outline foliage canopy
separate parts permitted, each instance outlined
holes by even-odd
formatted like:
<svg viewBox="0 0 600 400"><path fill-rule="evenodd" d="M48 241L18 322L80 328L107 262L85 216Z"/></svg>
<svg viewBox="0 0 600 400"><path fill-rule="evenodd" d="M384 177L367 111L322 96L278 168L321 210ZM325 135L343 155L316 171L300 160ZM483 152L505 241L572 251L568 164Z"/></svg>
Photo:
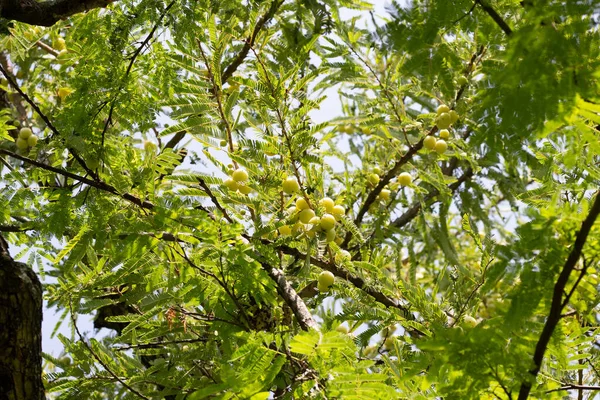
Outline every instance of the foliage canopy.
<svg viewBox="0 0 600 400"><path fill-rule="evenodd" d="M71 337L61 336L65 357L46 356L46 389L60 399L346 398L351 399L488 399L563 398L570 392L592 397L600 382L597 330L600 238L598 187L600 152L600 44L596 1L421 1L391 5L389 19L368 15L369 4L359 0L187 1L119 1L43 28L14 22L0 39L4 99L0 116L0 230L11 243L25 248L17 257L36 267L44 280L47 303L63 311L63 321L74 326ZM302 198L318 217L336 211L320 200L328 196L346 213L336 215L335 234L319 229L313 214L296 215L295 202ZM452 121L446 151L423 142L428 135L439 139L443 118L436 110L446 104ZM77 328L77 315L94 315L96 328L110 328L111 335L96 337ZM18 150L18 125L31 127L40 142ZM339 93L343 116L316 112ZM316 283L322 270L335 275L333 286ZM234 169L246 170L249 178L238 175L224 185ZM300 183L287 191L281 189L287 177ZM341 18L356 9L357 18Z"/></svg>

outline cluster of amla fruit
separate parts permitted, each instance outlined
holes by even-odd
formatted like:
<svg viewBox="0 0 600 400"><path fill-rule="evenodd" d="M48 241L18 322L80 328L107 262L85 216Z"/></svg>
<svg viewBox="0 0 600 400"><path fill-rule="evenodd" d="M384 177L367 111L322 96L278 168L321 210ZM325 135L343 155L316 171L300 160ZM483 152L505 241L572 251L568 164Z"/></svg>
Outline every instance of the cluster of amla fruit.
<svg viewBox="0 0 600 400"><path fill-rule="evenodd" d="M436 151L438 154L442 154L447 150L448 146L446 140L450 138L450 133L448 129L453 124L459 119L459 115L455 110L451 110L447 105L440 105L437 109L437 116L435 120L437 126L439 130L440 139L437 139L433 136L429 135L423 140L423 146L428 149Z"/></svg>
<svg viewBox="0 0 600 400"><path fill-rule="evenodd" d="M21 150L25 150L36 145L38 141L38 137L34 134L30 128L25 127L20 129L16 143L17 148Z"/></svg>
<svg viewBox="0 0 600 400"><path fill-rule="evenodd" d="M238 191L246 196L252 192L252 188L247 185L249 177L248 173L243 169L239 168L232 171L231 176L224 181L225 187L232 191Z"/></svg>
<svg viewBox="0 0 600 400"><path fill-rule="evenodd" d="M317 215L305 198L300 197L288 211L290 215L290 221L296 223L292 226L286 225L279 227L279 233L283 236L287 236L293 233L299 234L304 232L310 238L314 238L318 233L327 243L336 240L336 233L335 228L336 224L345 214L345 210L343 206L335 204L334 200L328 197L322 198L319 202L321 210L325 212L320 216ZM292 177L287 177L282 184L282 190L288 194L294 194L300 190L300 186L296 178Z"/></svg>

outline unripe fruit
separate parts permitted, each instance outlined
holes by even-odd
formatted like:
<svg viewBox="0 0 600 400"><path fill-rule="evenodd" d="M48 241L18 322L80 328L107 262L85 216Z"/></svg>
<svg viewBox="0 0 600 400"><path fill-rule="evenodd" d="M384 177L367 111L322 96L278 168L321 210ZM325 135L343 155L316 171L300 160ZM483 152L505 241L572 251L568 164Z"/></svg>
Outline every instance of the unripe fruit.
<svg viewBox="0 0 600 400"><path fill-rule="evenodd" d="M449 131L446 129L442 129L441 131L440 129L439 135L441 139L448 139L450 135Z"/></svg>
<svg viewBox="0 0 600 400"><path fill-rule="evenodd" d="M308 224L313 217L315 217L315 212L311 209L303 209L299 214L299 219L302 223L307 224Z"/></svg>
<svg viewBox="0 0 600 400"><path fill-rule="evenodd" d="M238 189L242 194L247 195L251 193L253 189L249 186L245 185L239 185L239 187Z"/></svg>
<svg viewBox="0 0 600 400"><path fill-rule="evenodd" d="M381 169L378 167L373 167L373 170L372 168L373 173L378 175L381 174Z"/></svg>
<svg viewBox="0 0 600 400"><path fill-rule="evenodd" d="M227 146L227 141L225 140L221 140L220 142L220 146L224 147Z"/></svg>
<svg viewBox="0 0 600 400"><path fill-rule="evenodd" d="M319 204L325 209L327 213L332 213L333 210L335 206L335 204L333 200L331 198L325 197L319 201Z"/></svg>
<svg viewBox="0 0 600 400"><path fill-rule="evenodd" d="M411 185L412 181L412 177L409 173L405 172L402 172L398 177L398 183L403 186L407 186Z"/></svg>
<svg viewBox="0 0 600 400"><path fill-rule="evenodd" d="M325 285L318 284L317 286L317 290L321 293L330 291L328 286L323 286Z"/></svg>
<svg viewBox="0 0 600 400"><path fill-rule="evenodd" d="M336 234L335 229L329 229L331 230L327 230L325 234L325 239L327 243L334 241L336 238Z"/></svg>
<svg viewBox="0 0 600 400"><path fill-rule="evenodd" d="M377 346L372 345L365 348L363 353L365 357L371 357L376 355L377 353Z"/></svg>
<svg viewBox="0 0 600 400"><path fill-rule="evenodd" d="M151 152L155 151L157 147L156 144L151 141L145 140L143 143L145 151L150 152Z"/></svg>
<svg viewBox="0 0 600 400"><path fill-rule="evenodd" d="M24 150L28 148L28 140L22 139L23 138L18 138L16 141L16 145L18 149Z"/></svg>
<svg viewBox="0 0 600 400"><path fill-rule="evenodd" d="M282 236L287 236L291 235L292 231L292 229L289 225L285 225L278 228L279 232Z"/></svg>
<svg viewBox="0 0 600 400"><path fill-rule="evenodd" d="M37 144L38 140L38 137L36 135L32 135L27 139L27 143L29 147L33 147Z"/></svg>
<svg viewBox="0 0 600 400"><path fill-rule="evenodd" d="M66 43L64 39L62 38L58 38L55 43L54 45L55 49L59 51L59 52L66 49Z"/></svg>
<svg viewBox="0 0 600 400"><path fill-rule="evenodd" d="M309 220L309 224L315 226L312 228L316 230L314 231L320 231L320 224L321 218L317 216L314 217Z"/></svg>
<svg viewBox="0 0 600 400"><path fill-rule="evenodd" d="M469 315L465 315L463 320L464 324L465 325L472 328L478 325L478 321L476 319Z"/></svg>
<svg viewBox="0 0 600 400"><path fill-rule="evenodd" d="M329 230L334 228L335 226L336 221L334 216L330 214L326 214L321 217L320 221L320 225L323 230Z"/></svg>
<svg viewBox="0 0 600 400"><path fill-rule="evenodd" d="M451 124L454 124L457 120L458 122L459 117L458 113L454 110L451 110L449 113L449 114L451 118Z"/></svg>
<svg viewBox="0 0 600 400"><path fill-rule="evenodd" d="M308 202L303 198L298 198L296 202L296 208L299 210L304 210L309 208Z"/></svg>
<svg viewBox="0 0 600 400"><path fill-rule="evenodd" d="M224 186L226 186L229 190L236 191L237 191L239 187L238 183L231 178L229 178L224 181Z"/></svg>
<svg viewBox="0 0 600 400"><path fill-rule="evenodd" d="M447 150L448 146L446 142L442 139L441 139L437 141L435 146L435 150L438 154L442 154Z"/></svg>
<svg viewBox="0 0 600 400"><path fill-rule="evenodd" d="M389 337L384 341L383 348L383 349L388 350L390 350L394 348L395 338L393 337Z"/></svg>
<svg viewBox="0 0 600 400"><path fill-rule="evenodd" d="M32 131L30 128L24 127L25 128L21 128L19 132L19 138L26 140L27 139L32 135Z"/></svg>
<svg viewBox="0 0 600 400"><path fill-rule="evenodd" d="M236 169L232 174L232 178L237 182L243 182L248 180L248 174L245 170L241 169Z"/></svg>
<svg viewBox="0 0 600 400"><path fill-rule="evenodd" d="M336 331L342 333L347 334L349 332L348 327L347 327L344 325L339 325L336 329Z"/></svg>
<svg viewBox="0 0 600 400"><path fill-rule="evenodd" d="M92 170L96 170L99 166L99 159L95 158L91 158L86 163L88 168Z"/></svg>
<svg viewBox="0 0 600 400"><path fill-rule="evenodd" d="M426 137L425 137L423 141L423 146L428 149L431 150L433 150L435 146L436 142L436 138L430 135Z"/></svg>
<svg viewBox="0 0 600 400"><path fill-rule="evenodd" d="M443 104L439 106L438 107L436 111L438 116L442 114L443 113L447 113L451 110L450 109L447 105L443 105Z"/></svg>
<svg viewBox="0 0 600 400"><path fill-rule="evenodd" d="M334 282L334 276L331 272L327 271L322 271L319 276L318 279L318 285L320 286L327 287L331 286Z"/></svg>
<svg viewBox="0 0 600 400"><path fill-rule="evenodd" d="M343 260L347 260L347 261L351 260L351 255L348 251L344 250L340 250L339 255L340 253L340 258Z"/></svg>
<svg viewBox="0 0 600 400"><path fill-rule="evenodd" d="M361 127L361 129L360 129L363 134L368 135L369 135L373 133L373 130L369 127Z"/></svg>
<svg viewBox="0 0 600 400"><path fill-rule="evenodd" d="M379 175L378 175L374 173L372 174L370 174L367 178L369 183L374 186L378 184L380 179Z"/></svg>
<svg viewBox="0 0 600 400"><path fill-rule="evenodd" d="M457 78L457 83L459 86L463 86L467 84L468 84L468 80L464 75L463 77L462 75Z"/></svg>
<svg viewBox="0 0 600 400"><path fill-rule="evenodd" d="M350 134L354 133L354 125L350 124L346 124L344 128L344 132Z"/></svg>
<svg viewBox="0 0 600 400"><path fill-rule="evenodd" d="M336 205L331 212L332 215L338 220L343 216L345 215L345 211L344 207L340 205Z"/></svg>
<svg viewBox="0 0 600 400"><path fill-rule="evenodd" d="M436 124L439 129L445 129L449 127L451 123L451 117L449 113L444 112L439 115L436 119Z"/></svg>
<svg viewBox="0 0 600 400"><path fill-rule="evenodd" d="M283 181L282 186L283 191L288 194L291 194L299 191L300 187L300 186L296 178L292 177L288 177Z"/></svg>
<svg viewBox="0 0 600 400"><path fill-rule="evenodd" d="M390 199L390 197L391 191L388 189L382 189L382 190L379 195L379 198L386 201Z"/></svg>

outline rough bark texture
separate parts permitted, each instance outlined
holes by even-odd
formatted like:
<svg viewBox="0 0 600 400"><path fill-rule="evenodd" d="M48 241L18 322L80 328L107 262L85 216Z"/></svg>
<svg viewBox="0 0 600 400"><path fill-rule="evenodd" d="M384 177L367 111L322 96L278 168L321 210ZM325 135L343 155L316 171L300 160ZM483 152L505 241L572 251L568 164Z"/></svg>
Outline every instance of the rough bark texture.
<svg viewBox="0 0 600 400"><path fill-rule="evenodd" d="M0 17L33 25L47 26L51 26L60 20L75 14L87 11L96 8L105 7L115 0L54 0L41 2L34 0L0 0Z"/></svg>
<svg viewBox="0 0 600 400"><path fill-rule="evenodd" d="M8 255L8 246L0 235L0 400L45 400L45 394L42 379L41 335L42 313L42 285L33 270L23 263L16 262Z"/></svg>

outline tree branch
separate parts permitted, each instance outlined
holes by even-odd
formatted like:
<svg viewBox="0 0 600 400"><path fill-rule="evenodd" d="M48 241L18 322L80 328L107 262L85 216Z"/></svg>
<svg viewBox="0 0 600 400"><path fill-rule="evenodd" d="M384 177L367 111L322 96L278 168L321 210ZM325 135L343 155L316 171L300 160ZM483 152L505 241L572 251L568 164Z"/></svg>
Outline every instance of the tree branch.
<svg viewBox="0 0 600 400"><path fill-rule="evenodd" d="M496 23L505 33L508 37L512 34L512 30L500 15L496 11L493 7L487 4L485 0L476 0L475 3L480 5L482 8Z"/></svg>
<svg viewBox="0 0 600 400"><path fill-rule="evenodd" d="M532 376L532 381L536 377L540 370L546 349L553 333L561 318L562 310L564 306L563 299L563 295L570 276L576 265L581 255L588 236L600 212L600 192L597 192L595 200L577 235L574 245L565 263L554 287L552 301L550 311L535 349L533 360L535 365L533 369L529 371ZM530 380L522 382L519 393L518 400L527 400L532 387L532 384Z"/></svg>
<svg viewBox="0 0 600 400"><path fill-rule="evenodd" d="M33 0L0 0L0 18L17 21L32 25L47 26L51 26L61 20L76 14L94 9L106 7L115 0L57 0L40 2Z"/></svg>

